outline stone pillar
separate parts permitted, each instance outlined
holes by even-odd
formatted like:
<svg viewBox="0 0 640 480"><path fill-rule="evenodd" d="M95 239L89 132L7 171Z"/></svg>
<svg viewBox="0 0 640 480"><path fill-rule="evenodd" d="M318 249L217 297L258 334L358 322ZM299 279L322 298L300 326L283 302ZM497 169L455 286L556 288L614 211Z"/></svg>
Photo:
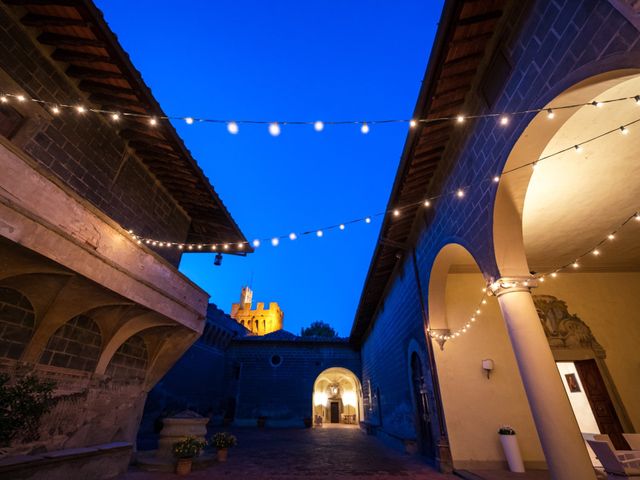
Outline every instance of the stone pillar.
<svg viewBox="0 0 640 480"><path fill-rule="evenodd" d="M491 284L491 291L497 297L509 334L530 407L552 479L557 480L595 480L596 476L572 409L565 391L529 289L535 285L535 281L525 278L503 278Z"/></svg>

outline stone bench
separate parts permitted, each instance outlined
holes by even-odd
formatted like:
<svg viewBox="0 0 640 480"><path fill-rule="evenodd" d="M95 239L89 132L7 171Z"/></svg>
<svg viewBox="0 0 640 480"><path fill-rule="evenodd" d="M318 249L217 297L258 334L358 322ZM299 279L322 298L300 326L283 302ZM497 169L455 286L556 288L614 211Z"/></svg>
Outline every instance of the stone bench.
<svg viewBox="0 0 640 480"><path fill-rule="evenodd" d="M103 480L115 478L126 471L132 454L132 444L125 442L116 442L112 443L80 448L68 449L33 455L19 455L0 459L0 479L25 480Z"/></svg>

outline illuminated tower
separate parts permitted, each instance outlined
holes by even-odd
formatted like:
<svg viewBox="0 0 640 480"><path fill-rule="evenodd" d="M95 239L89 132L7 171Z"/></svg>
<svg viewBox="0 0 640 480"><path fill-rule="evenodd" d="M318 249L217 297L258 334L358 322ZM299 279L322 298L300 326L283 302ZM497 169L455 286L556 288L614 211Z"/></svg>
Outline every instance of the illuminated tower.
<svg viewBox="0 0 640 480"><path fill-rule="evenodd" d="M244 286L241 291L240 303L233 303L230 316L253 333L256 335L265 335L283 328L283 322L284 314L276 302L269 303L269 307L266 310L262 302L257 303L256 309L252 309L252 304L253 292L248 286Z"/></svg>

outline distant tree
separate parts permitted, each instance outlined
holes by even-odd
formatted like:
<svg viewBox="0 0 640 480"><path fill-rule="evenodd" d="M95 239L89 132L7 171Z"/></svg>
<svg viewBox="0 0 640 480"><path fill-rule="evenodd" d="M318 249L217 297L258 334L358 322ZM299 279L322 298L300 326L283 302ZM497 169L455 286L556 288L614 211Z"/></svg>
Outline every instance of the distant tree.
<svg viewBox="0 0 640 480"><path fill-rule="evenodd" d="M309 327L301 329L301 337L307 337L314 336L330 338L336 338L337 334L333 328L328 324L324 322L320 321L313 321Z"/></svg>

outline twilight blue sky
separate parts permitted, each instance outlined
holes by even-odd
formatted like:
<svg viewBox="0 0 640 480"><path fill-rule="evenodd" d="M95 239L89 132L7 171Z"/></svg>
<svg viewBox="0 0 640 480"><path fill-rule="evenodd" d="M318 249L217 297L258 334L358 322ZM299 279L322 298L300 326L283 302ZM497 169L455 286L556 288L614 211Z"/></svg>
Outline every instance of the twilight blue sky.
<svg viewBox="0 0 640 480"><path fill-rule="evenodd" d="M222 1L96 0L108 22L165 111L169 114L236 119L284 120L321 120L411 118L442 7L441 0ZM323 132L315 133L311 127L285 126L280 137L270 137L265 126L242 126L239 135L230 136L222 125L178 123L176 128L249 240L322 227L384 210L407 133L407 125L372 126L369 135L362 135L356 126L327 126ZM214 267L212 254L184 254L180 270L211 294L211 301L227 312L240 293L241 286L252 281L255 301L278 301L285 314L285 329L295 332L315 320L327 321L343 336L348 335L380 227L380 218L369 224L357 224L343 232L335 231L320 239L310 236L294 241L284 241L276 248L265 244L247 258L226 256L221 267Z"/></svg>

